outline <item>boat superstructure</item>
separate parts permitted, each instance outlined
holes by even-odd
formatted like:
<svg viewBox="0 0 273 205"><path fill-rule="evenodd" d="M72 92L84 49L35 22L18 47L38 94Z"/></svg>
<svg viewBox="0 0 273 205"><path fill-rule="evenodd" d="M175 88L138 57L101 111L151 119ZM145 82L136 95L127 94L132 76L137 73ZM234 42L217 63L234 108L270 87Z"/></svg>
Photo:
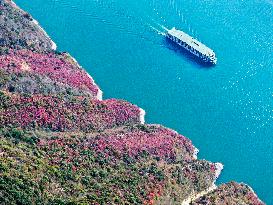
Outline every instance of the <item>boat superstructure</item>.
<svg viewBox="0 0 273 205"><path fill-rule="evenodd" d="M173 41L187 50L191 53L200 58L205 62L215 64L217 63L217 59L215 55L214 51L195 39L184 32L176 29L177 28L173 28L170 30L168 30L167 37L171 40Z"/></svg>

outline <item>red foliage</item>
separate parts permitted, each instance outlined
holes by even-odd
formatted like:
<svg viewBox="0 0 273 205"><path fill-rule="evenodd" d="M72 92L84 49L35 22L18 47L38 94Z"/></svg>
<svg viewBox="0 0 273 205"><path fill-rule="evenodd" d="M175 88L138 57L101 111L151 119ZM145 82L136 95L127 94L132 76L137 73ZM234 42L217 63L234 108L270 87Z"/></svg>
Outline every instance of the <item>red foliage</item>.
<svg viewBox="0 0 273 205"><path fill-rule="evenodd" d="M31 51L27 50L20 50L18 51L14 50L10 50L8 54L0 55L0 69L4 69L10 73L14 73L29 72L49 77L51 79L57 82L63 83L72 87L89 91L93 96L97 96L99 89L90 76L69 57L65 54L60 54L60 55L52 53L43 54L35 53Z"/></svg>
<svg viewBox="0 0 273 205"><path fill-rule="evenodd" d="M94 139L91 143L94 147L97 152L106 153L105 150L109 148L116 152L120 153L127 154L131 157L134 157L140 154L145 153L162 159L171 160L175 160L179 156L183 157L183 159L188 160L192 159L194 151L194 148L190 140L179 134L169 129L161 127L158 127L151 132L147 132L136 129L130 132L115 134Z"/></svg>
<svg viewBox="0 0 273 205"><path fill-rule="evenodd" d="M79 130L84 131L98 131L130 123L139 123L140 112L138 107L127 102L113 99L102 101L83 97L73 98L70 100L64 100L57 97L50 96L34 95L30 97L12 94L5 103L8 108L0 110L0 123L4 126L8 125L19 126L23 128L32 129L39 127L49 129L55 131Z"/></svg>

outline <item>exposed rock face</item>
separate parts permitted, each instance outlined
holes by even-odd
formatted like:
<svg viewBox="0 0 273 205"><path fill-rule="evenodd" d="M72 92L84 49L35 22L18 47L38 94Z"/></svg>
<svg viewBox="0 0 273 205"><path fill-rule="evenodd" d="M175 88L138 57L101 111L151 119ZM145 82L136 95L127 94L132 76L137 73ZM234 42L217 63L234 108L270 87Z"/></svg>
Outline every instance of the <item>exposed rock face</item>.
<svg viewBox="0 0 273 205"><path fill-rule="evenodd" d="M34 24L30 16L16 7L13 3L7 0L1 0L0 33L1 40L0 71L0 204L107 204L249 204L258 205L263 204L251 189L246 185L233 182L216 187L215 182L222 168L221 164L197 159L197 150L193 145L190 140L174 131L159 125L152 125L144 124L145 111L125 101L115 99L101 100L102 93L91 77L78 64L72 57L65 53L58 53L52 50L50 40L41 29Z"/></svg>

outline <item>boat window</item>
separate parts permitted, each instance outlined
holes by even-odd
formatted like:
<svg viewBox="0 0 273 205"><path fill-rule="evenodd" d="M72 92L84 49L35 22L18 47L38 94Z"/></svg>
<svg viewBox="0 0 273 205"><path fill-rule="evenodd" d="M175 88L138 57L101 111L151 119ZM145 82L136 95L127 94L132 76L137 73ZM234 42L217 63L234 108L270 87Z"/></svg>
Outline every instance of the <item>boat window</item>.
<svg viewBox="0 0 273 205"><path fill-rule="evenodd" d="M198 46L200 45L195 42L192 43L196 44Z"/></svg>

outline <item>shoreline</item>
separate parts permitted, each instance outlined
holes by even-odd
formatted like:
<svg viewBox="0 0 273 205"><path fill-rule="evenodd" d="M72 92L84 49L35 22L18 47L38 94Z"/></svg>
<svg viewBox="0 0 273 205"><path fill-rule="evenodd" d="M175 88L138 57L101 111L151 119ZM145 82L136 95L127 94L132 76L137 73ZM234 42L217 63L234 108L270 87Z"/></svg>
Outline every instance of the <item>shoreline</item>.
<svg viewBox="0 0 273 205"><path fill-rule="evenodd" d="M54 51L58 50L57 49L57 45L51 38L47 33L42 27L36 19L34 19L31 15L32 20L31 22L35 24L43 33L50 41L51 43L51 49ZM13 0L10 0L11 4L17 9L23 12L26 12L18 6Z"/></svg>
<svg viewBox="0 0 273 205"><path fill-rule="evenodd" d="M187 205L201 197L204 196L218 188L219 186L216 185L216 182L220 175L224 167L224 165L218 162L214 163L213 162L209 162L210 164L214 164L216 166L210 172L211 174L209 179L214 181L210 184L211 181L207 182L206 187L207 189L203 188L205 190L195 193L193 190L192 192L189 196L189 197L182 201L182 205ZM91 80L92 84L96 86L94 89L94 96L97 100L102 101L103 99L103 92L89 73L79 64L77 60L68 53L66 53L78 67L84 71L88 76ZM32 18L31 22L35 24L42 33L50 40L52 52L56 51L57 47L56 43L52 40L46 32L41 26L38 21L33 18ZM135 105L139 110L139 116L137 114L136 118L139 117L139 122L138 123L145 125L145 119L146 111L136 105ZM199 149L197 149L189 138L185 137L191 141L191 145L192 145L194 149L192 157L193 160L198 160L198 157ZM14 6L16 8L22 11L24 11L16 5L17 4L12 1L10 1ZM244 185L247 185L257 198L259 197L257 195L251 187L246 184ZM173 132L179 134L177 131L173 130ZM260 199L258 200L262 203ZM48 43L48 47L50 46ZM96 90L97 88L97 92L96 94Z"/></svg>
<svg viewBox="0 0 273 205"><path fill-rule="evenodd" d="M78 62L75 58L68 53L66 53L69 57L70 58L72 59L75 64L77 64L77 66L85 71L88 76L91 80L93 84L97 87L98 91L96 97L97 99L101 101L102 99L103 101L103 92L100 88L96 83L95 81L91 76L86 70L86 69L83 68Z"/></svg>
<svg viewBox="0 0 273 205"><path fill-rule="evenodd" d="M215 162L216 168L215 175L215 179L209 188L203 191L195 193L193 192L187 199L183 201L181 205L188 205L192 202L205 195L206 195L211 192L215 190L218 186L215 184L223 169L223 164L217 162L216 164Z"/></svg>
<svg viewBox="0 0 273 205"><path fill-rule="evenodd" d="M56 51L57 49L57 45L56 44L47 33L41 26L37 20L33 18L32 22L38 26L44 34L44 35L50 39L52 46L51 45L52 50Z"/></svg>

